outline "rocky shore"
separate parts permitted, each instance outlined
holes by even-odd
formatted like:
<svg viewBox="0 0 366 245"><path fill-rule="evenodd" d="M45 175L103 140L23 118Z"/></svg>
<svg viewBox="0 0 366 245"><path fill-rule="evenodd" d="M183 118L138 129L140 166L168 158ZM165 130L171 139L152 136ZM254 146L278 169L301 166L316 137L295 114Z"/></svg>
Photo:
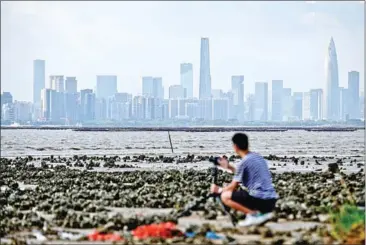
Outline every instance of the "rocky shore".
<svg viewBox="0 0 366 245"><path fill-rule="evenodd" d="M280 199L277 203L272 224L279 224L289 222L298 222L315 224L308 228L298 228L288 231L274 228L269 224L261 227L237 228L222 225L223 210L213 200L209 200L198 207L192 214L204 220L200 226L183 226L183 221L190 223L189 216L181 219L177 219L177 213L189 203L193 202L207 193L212 179L207 168L183 168L186 164L197 165L207 161L210 156L147 156L143 155L133 156L76 156L70 157L57 157L53 156L41 158L32 157L0 158L0 237L7 238L17 237L19 242L23 239L34 239L30 232L35 229L42 230L44 235L50 240L64 240L56 230L79 229L86 231L103 226L110 231L125 232L130 231L141 225L169 221L180 224L183 229L202 234L209 230L222 234L226 237L221 243L235 242L241 244L251 242L271 244L321 244L334 242L329 235L329 211L342 204L352 202L361 207L365 207L365 182L363 170L365 164L355 158L317 157L306 158L266 156L273 163L271 166L274 183ZM205 244L213 242L203 237L198 236L194 238L180 238L161 241L147 240L142 243L182 243ZM277 173L274 168L286 168L290 165L301 167L311 167L318 166L320 170L303 173L292 172ZM174 164L175 168L152 172L145 168L146 164ZM222 184L231 180L231 175L220 170L218 182ZM142 208L152 212L135 213L131 210ZM353 173L345 174L343 170L350 166L354 169ZM124 239L122 243L133 243L131 239ZM237 160L237 156L228 156L231 161ZM238 218L244 218L235 212L232 212ZM97 171L102 168L109 171ZM119 169L126 169L122 174Z"/></svg>

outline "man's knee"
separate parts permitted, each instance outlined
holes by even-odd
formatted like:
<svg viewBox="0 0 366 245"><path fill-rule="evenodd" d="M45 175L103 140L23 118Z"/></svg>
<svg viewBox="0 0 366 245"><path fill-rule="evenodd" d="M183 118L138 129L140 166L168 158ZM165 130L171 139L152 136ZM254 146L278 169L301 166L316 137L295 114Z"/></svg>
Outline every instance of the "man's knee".
<svg viewBox="0 0 366 245"><path fill-rule="evenodd" d="M221 200L225 203L230 200L231 200L232 194L232 192L230 191L223 191L221 194Z"/></svg>

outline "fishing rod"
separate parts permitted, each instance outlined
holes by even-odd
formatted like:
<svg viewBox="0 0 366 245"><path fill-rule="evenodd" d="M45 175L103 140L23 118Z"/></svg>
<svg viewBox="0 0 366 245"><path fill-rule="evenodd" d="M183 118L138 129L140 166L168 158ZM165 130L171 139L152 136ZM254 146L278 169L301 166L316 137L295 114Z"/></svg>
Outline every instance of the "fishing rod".
<svg viewBox="0 0 366 245"><path fill-rule="evenodd" d="M174 153L173 150L172 141L171 140L170 131L168 131L168 134L171 148L172 152L173 153Z"/></svg>

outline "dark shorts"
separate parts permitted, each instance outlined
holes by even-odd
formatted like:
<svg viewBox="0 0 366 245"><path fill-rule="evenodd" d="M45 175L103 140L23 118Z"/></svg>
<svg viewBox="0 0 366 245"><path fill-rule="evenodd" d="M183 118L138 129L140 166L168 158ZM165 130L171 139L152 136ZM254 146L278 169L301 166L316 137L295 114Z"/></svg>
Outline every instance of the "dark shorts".
<svg viewBox="0 0 366 245"><path fill-rule="evenodd" d="M244 190L240 189L241 190L234 191L232 194L232 200L252 210L256 210L261 212L262 213L266 213L271 212L274 210L277 199L264 199L256 198L252 196L250 196L248 192Z"/></svg>

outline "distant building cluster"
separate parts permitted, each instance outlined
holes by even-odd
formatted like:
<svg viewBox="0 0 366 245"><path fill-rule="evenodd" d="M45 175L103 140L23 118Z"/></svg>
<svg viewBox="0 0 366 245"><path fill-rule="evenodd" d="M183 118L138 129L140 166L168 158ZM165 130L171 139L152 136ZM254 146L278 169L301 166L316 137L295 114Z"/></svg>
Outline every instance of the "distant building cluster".
<svg viewBox="0 0 366 245"><path fill-rule="evenodd" d="M225 92L220 89L212 89L211 84L209 38L201 38L199 82L199 98L194 98L193 93L193 65L189 63L180 64L180 84L171 85L168 90L168 95L164 95L163 77L142 76L142 88L141 95L134 95L117 91L117 75L96 75L96 89L84 89L78 90L78 82L76 77L66 77L62 75L51 75L48 79L49 83L46 88L45 60L34 60L33 67L33 102L14 101L10 92L2 92L1 97L1 121L11 123L32 123L37 122L68 125L108 121L119 122L132 121L174 121L178 120L195 121L235 121L239 123L246 122L281 122L313 120L346 121L352 119L363 119L364 111L364 94L359 92L359 72L351 70L348 74L348 88L339 87L337 55L333 38L330 42L326 60L326 79L324 89L312 89L307 92L296 92L284 87L282 80L272 80L271 85L271 94L269 94L269 84L265 82L255 82L255 92L244 96L245 75L232 75L231 80L231 89Z"/></svg>

